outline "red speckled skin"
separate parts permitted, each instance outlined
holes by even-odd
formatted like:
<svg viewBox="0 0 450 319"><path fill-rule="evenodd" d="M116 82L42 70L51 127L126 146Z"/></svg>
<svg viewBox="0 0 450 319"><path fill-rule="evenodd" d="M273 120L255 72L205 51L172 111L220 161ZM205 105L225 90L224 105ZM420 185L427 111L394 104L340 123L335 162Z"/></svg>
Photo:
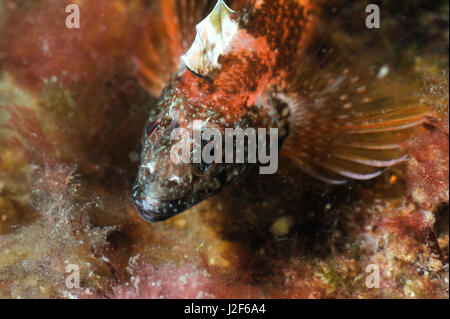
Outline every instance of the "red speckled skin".
<svg viewBox="0 0 450 319"><path fill-rule="evenodd" d="M267 90L275 90L286 78L298 52L307 40L308 31L314 24L311 4L307 1L287 0L289 1L257 1L254 6L249 8L238 14L234 18L239 21L240 27L231 44L232 48L230 52L219 57L221 68L215 71L213 75L207 78L197 76L187 70L172 84L183 97L193 105L192 111L208 108L216 110L229 124L246 115L248 109L256 105L258 100ZM261 123L251 123L256 125Z"/></svg>

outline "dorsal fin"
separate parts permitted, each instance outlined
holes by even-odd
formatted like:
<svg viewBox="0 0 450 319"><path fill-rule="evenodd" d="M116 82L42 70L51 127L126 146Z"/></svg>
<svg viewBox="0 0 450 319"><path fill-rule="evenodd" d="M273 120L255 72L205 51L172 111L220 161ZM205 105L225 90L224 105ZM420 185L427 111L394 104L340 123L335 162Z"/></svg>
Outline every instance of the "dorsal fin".
<svg viewBox="0 0 450 319"><path fill-rule="evenodd" d="M197 35L191 47L186 54L181 57L182 61L189 70L200 76L207 77L215 70L221 67L218 61L220 56L226 53L229 47L231 41L238 29L238 22L231 15L235 12L227 6L223 0L218 0L212 12L201 22L196 27Z"/></svg>

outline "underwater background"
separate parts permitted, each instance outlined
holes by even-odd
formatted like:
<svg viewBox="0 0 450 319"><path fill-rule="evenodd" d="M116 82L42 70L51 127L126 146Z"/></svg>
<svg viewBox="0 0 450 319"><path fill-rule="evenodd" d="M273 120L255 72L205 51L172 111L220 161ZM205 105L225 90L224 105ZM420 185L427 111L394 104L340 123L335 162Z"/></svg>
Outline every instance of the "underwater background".
<svg viewBox="0 0 450 319"><path fill-rule="evenodd" d="M131 190L138 168L142 134L147 120L163 87L179 66L179 56L188 49L195 35L195 25L207 15L215 1L119 0L0 0L0 298L449 298L449 212L448 33L449 1L382 1L382 27L379 32L354 27L364 23L366 1L328 1L322 13L322 27L342 55L361 56L362 64L371 55L386 55L386 63L434 114L435 122L421 126L416 137L407 142L410 158L406 163L388 169L378 178L364 182L350 182L343 186L330 186L305 175L288 158L280 158L279 173L265 176L252 171L230 188L184 213L162 223L148 223L140 217L131 199ZM77 3L81 10L81 29L69 29L65 26L67 5ZM68 265L78 265L80 272L80 287L67 287ZM380 273L380 288L368 288L369 265L377 265ZM239 9L245 1L228 1L232 8ZM388 92L393 88L386 82L383 91Z"/></svg>

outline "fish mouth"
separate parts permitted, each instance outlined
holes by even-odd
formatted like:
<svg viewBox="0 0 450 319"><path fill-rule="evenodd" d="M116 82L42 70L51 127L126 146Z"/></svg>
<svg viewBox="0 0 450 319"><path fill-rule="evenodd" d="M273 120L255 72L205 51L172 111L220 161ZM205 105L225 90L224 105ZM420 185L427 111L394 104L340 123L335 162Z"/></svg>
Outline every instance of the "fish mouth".
<svg viewBox="0 0 450 319"><path fill-rule="evenodd" d="M133 199L135 206L142 218L149 222L159 222L164 221L184 211L187 207L182 203L185 202L181 200L169 201L163 201L141 194L143 193L136 189L133 192Z"/></svg>

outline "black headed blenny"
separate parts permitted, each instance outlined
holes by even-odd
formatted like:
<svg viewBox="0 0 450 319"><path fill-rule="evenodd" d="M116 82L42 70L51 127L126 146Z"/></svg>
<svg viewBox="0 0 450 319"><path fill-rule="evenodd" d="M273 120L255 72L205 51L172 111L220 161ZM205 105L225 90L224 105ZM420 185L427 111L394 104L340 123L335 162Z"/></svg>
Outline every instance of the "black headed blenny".
<svg viewBox="0 0 450 319"><path fill-rule="evenodd" d="M141 163L133 191L134 202L142 217L151 222L164 220L178 214L217 193L244 173L251 164L245 163L173 163L169 154L176 141L171 139L171 132L177 128L192 129L193 121L201 121L203 127L214 127L223 132L226 128L278 128L280 155L292 159L306 173L326 183L343 184L349 179L366 180L380 175L384 169L405 160L406 156L401 144L407 137L411 128L423 122L427 108L414 100L401 97L395 84L388 90L379 90L380 83L386 88L388 67L381 67L374 75L356 64L317 62L317 54L310 49L314 32L319 25L320 5L311 0L248 0L241 11L233 11L223 1L219 0L210 14L196 26L197 35L190 49L181 58L181 67L164 89L157 104L159 115L148 122L141 157Z"/></svg>

